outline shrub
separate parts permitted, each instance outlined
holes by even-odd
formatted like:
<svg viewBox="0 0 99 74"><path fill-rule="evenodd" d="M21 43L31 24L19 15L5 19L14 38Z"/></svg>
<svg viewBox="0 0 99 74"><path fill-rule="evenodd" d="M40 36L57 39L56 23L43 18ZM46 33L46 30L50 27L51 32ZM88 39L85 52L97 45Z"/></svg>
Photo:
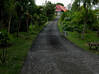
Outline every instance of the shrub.
<svg viewBox="0 0 99 74"><path fill-rule="evenodd" d="M7 50L6 49L8 45L8 40L9 40L7 32L4 33L0 32L0 47L2 48L2 52L0 56L0 59L1 63L5 63L6 62L6 58L7 52L6 53Z"/></svg>

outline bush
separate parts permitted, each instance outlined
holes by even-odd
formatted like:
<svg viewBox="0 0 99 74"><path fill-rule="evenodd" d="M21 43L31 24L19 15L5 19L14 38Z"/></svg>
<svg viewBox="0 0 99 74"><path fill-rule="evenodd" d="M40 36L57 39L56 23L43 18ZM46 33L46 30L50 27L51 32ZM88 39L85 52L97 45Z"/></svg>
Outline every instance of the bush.
<svg viewBox="0 0 99 74"><path fill-rule="evenodd" d="M70 22L66 22L65 24L64 22L63 29L65 31L71 31L72 32L74 28L74 26L72 26Z"/></svg>
<svg viewBox="0 0 99 74"><path fill-rule="evenodd" d="M80 11L76 11L72 13L72 11L70 11L63 13L63 15L61 17L61 22L63 22L63 29L67 30L68 31L78 31L76 32L80 33L84 30L82 29L85 28L85 32L87 32L88 29L97 31L98 29L98 24L96 19L97 19L95 14L93 10L88 9L88 11L89 12L85 12L87 11L82 7ZM87 16L86 14L86 13L87 13Z"/></svg>
<svg viewBox="0 0 99 74"><path fill-rule="evenodd" d="M9 38L7 33L4 33L0 32L0 45L3 47L7 46Z"/></svg>
<svg viewBox="0 0 99 74"><path fill-rule="evenodd" d="M5 63L6 61L6 57L7 53L6 52L7 50L6 49L8 45L8 39L9 41L8 35L9 34L0 32L0 48L2 48L2 52L0 56L0 59L1 63Z"/></svg>

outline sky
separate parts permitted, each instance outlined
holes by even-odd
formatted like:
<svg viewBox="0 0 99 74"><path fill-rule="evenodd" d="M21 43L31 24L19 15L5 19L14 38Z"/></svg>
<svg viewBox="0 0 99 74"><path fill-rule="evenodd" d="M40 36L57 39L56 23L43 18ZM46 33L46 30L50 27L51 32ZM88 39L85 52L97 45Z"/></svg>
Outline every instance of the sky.
<svg viewBox="0 0 99 74"><path fill-rule="evenodd" d="M48 0L46 1L51 1L53 3L63 3L64 5L65 6L66 6L71 3L72 5L73 1L74 0ZM39 5L44 5L44 4L46 0L35 0L36 4Z"/></svg>

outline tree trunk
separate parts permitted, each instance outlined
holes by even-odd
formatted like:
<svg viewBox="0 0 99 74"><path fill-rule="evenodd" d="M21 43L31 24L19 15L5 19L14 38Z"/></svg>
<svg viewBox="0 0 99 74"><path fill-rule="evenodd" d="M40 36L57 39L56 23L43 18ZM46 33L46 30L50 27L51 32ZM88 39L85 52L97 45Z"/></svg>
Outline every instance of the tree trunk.
<svg viewBox="0 0 99 74"><path fill-rule="evenodd" d="M84 34L85 36L86 27L86 23L85 21L82 33L81 38L82 39L84 40L85 38Z"/></svg>
<svg viewBox="0 0 99 74"><path fill-rule="evenodd" d="M28 23L28 19L26 20L27 28L27 33L28 31L28 27L29 27Z"/></svg>
<svg viewBox="0 0 99 74"><path fill-rule="evenodd" d="M20 27L20 20L17 28L17 39L19 37Z"/></svg>
<svg viewBox="0 0 99 74"><path fill-rule="evenodd" d="M84 19L84 24L82 34L81 39L85 39L85 35L84 37L86 31L86 27L87 21L86 22L87 18L88 9L85 7L87 7L86 2L85 0L84 5L86 17Z"/></svg>
<svg viewBox="0 0 99 74"><path fill-rule="evenodd" d="M8 26L8 33L10 33L11 23L12 16L9 17Z"/></svg>
<svg viewBox="0 0 99 74"><path fill-rule="evenodd" d="M99 30L98 28L97 35L99 38Z"/></svg>

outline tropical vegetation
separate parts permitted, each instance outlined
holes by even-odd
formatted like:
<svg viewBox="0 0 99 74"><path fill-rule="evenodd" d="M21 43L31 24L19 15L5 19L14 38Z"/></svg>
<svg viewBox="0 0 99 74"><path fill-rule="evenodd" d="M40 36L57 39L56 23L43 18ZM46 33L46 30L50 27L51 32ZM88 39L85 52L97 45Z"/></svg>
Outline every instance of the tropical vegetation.
<svg viewBox="0 0 99 74"><path fill-rule="evenodd" d="M98 2L99 4L99 1L97 0L75 0L73 4L72 3L72 7L70 11L69 9L68 11L63 13L61 17L59 23L60 21L59 30L60 28L61 32L65 32L64 31L68 34L67 35L66 37L77 45L81 47L82 48L86 49L87 50L89 49L88 44L90 42L92 42L99 43L99 18L97 18L96 12L99 11L99 10L93 10L92 8L95 4L96 6Z"/></svg>
<svg viewBox="0 0 99 74"><path fill-rule="evenodd" d="M48 2L43 6L38 6L36 5L34 0L0 0L0 17L0 74L19 74L21 68L23 64L25 58L30 47L30 46L37 36L39 32L43 29L46 24L48 20L52 20L54 18L55 6L55 5L50 2Z"/></svg>

